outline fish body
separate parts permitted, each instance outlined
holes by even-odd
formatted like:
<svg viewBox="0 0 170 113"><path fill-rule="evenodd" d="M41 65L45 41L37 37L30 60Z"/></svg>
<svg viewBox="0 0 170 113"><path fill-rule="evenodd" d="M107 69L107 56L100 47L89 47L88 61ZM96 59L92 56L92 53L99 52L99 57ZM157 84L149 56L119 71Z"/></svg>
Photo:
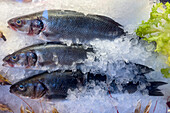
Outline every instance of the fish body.
<svg viewBox="0 0 170 113"><path fill-rule="evenodd" d="M153 82L148 82L145 76L141 74L141 75L136 74L136 77L140 77L140 79L135 83L132 81L125 84L126 83L121 83L123 90L119 90L118 85L120 85L120 83L116 83L116 78L110 83L108 85L107 80L107 76L105 75L97 74L95 75L91 73L88 73L84 74L80 71L73 72L71 71L63 71L65 72L60 71L56 71L51 73L46 72L36 75L33 76L20 81L14 84L10 87L10 92L15 94L33 98L39 98L44 97L50 99L56 99L63 98L67 97L68 93L68 89L74 90L76 88L87 86L87 90L88 90L88 86L87 84L92 82L92 84L94 80L95 84L96 85L100 85L101 82L106 84L104 90L106 90L112 93L120 93L128 91L129 93L133 93L137 91L137 90L141 91L140 90L136 88L143 82L144 82L148 83L145 88L149 93L147 94L154 96L163 96L163 95L159 89L157 89L158 86L166 84L167 83L157 81ZM90 88L91 89L92 89L91 85Z"/></svg>
<svg viewBox="0 0 170 113"><path fill-rule="evenodd" d="M93 52L93 50L84 49L82 46L77 45L67 46L63 44L57 43L49 43L45 44L36 44L19 50L7 56L3 59L4 63L3 65L5 66L16 67L20 67L29 69L44 70L50 70L65 67L65 68L77 65L83 63L87 58L87 53L89 52Z"/></svg>
<svg viewBox="0 0 170 113"><path fill-rule="evenodd" d="M78 40L80 43L84 43L88 42L97 38L100 39L114 39L124 34L124 30L122 29L120 24L111 19L111 18L99 15L94 15L88 14L86 15L82 13L74 11L67 10L61 11L63 10L46 10L44 11L43 11L28 15L19 17L13 18L8 21L9 26L16 31L24 33L30 35L37 35L41 34L41 37L46 38L44 39L50 41L69 40L74 41L74 42Z"/></svg>
<svg viewBox="0 0 170 113"><path fill-rule="evenodd" d="M47 72L30 77L23 80L15 84L10 88L10 92L16 94L20 94L20 95L29 97L34 98L40 98L45 95L47 99L48 98L64 98L68 95L67 94L68 89L74 89L78 87L78 85L83 85L83 74L79 72L64 72L55 71L57 72L49 73Z"/></svg>

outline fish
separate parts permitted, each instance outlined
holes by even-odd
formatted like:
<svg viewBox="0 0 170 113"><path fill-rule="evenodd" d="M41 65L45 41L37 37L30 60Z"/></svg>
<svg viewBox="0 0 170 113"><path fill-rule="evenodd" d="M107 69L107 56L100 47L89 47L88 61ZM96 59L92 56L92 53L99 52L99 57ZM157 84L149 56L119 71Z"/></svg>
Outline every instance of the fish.
<svg viewBox="0 0 170 113"><path fill-rule="evenodd" d="M45 98L51 99L52 98L64 98L68 95L67 94L68 89L72 89L72 90L78 87L79 84L79 86L83 85L83 74L79 71L75 72L67 71L64 72L60 71L55 71L57 72L50 73L46 72L36 75L33 76L20 81L16 83L10 87L10 92L15 94L24 96L29 97L30 97L33 99L40 98L45 95Z"/></svg>
<svg viewBox="0 0 170 113"><path fill-rule="evenodd" d="M111 40L121 36L125 34L124 29L123 31L122 25L110 18L105 16L88 14L86 15L80 12L78 12L70 10L45 10L39 12L13 18L9 20L8 19L8 24L11 29L20 33L30 35L39 35L40 39L42 39L48 41L72 41L73 43L86 44L95 39L106 39Z"/></svg>
<svg viewBox="0 0 170 113"><path fill-rule="evenodd" d="M87 55L88 53L92 53L94 52L92 48L88 48L86 49L82 47L84 46L78 45L74 45L68 46L64 44L60 43L56 43L50 42L45 44L43 43L37 44L26 47L15 52L6 56L3 60L4 63L2 65L4 66L22 68L26 69L43 70L53 70L67 68L76 66L81 65L84 61L88 59Z"/></svg>
<svg viewBox="0 0 170 113"><path fill-rule="evenodd" d="M137 91L137 88L142 80L147 81L147 79L146 78L142 79L135 83L132 81L128 83L124 84L122 84L123 90L124 91L120 91L117 86L114 78L111 83L107 83L108 76L99 74L87 73L83 73L79 70L72 72L74 71L69 70L65 71L60 71L58 70L50 73L46 72L40 73L41 74L31 76L13 84L10 88L10 93L12 93L16 95L27 97L29 97L33 99L43 98L48 99L65 99L68 95L68 91L69 89L73 91L73 90L85 87L86 85L87 89L92 89L92 87L90 85L88 88L88 84L95 82L95 86L96 85L100 86L100 83L105 83L106 87L106 88L103 89L108 91L108 92L115 93L125 93L127 90L129 93L133 93ZM158 81L151 81L153 82L148 82L152 84L147 84L146 89L150 91L149 92L148 94L152 96L164 96L158 88L157 90L158 86L166 84L166 83ZM136 76L143 76L145 75L140 75L136 74Z"/></svg>

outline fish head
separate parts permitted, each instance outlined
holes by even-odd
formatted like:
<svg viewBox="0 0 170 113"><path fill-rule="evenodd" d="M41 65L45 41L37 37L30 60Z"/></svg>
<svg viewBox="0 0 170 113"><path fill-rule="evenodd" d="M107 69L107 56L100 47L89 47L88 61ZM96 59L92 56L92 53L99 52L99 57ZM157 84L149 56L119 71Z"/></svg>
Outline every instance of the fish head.
<svg viewBox="0 0 170 113"><path fill-rule="evenodd" d="M3 62L3 66L18 67L29 68L36 65L37 60L37 56L35 52L36 51L31 51L19 52L19 51L12 54L6 56L3 60L4 64Z"/></svg>
<svg viewBox="0 0 170 113"><path fill-rule="evenodd" d="M9 27L15 31L25 34L32 36L33 35L37 35L42 31L44 27L43 22L41 19L37 18L32 18L28 16L22 16L24 17L13 18L8 21L8 23Z"/></svg>
<svg viewBox="0 0 170 113"><path fill-rule="evenodd" d="M14 84L10 87L10 93L12 93L16 95L19 95L32 98L33 99L40 98L44 96L48 90L46 86L44 84L37 80L28 80L26 79L24 80Z"/></svg>

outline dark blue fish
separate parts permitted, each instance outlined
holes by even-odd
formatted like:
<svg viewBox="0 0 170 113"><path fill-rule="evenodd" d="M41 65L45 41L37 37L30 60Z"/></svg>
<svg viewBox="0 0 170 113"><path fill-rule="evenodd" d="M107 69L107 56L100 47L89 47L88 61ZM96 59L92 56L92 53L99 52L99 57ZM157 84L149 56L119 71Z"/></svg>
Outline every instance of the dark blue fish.
<svg viewBox="0 0 170 113"><path fill-rule="evenodd" d="M74 72L68 71L63 72L59 71L58 71L50 73L46 72L36 75L33 76L20 81L14 84L10 87L10 92L15 94L33 98L39 98L44 97L50 99L57 98L63 98L67 97L68 93L68 89L75 90L73 89L85 86L86 86L87 83L92 83L90 82L94 81L96 85L100 85L101 82L106 83L107 76L105 75L97 74L95 75L91 73L84 74L79 71ZM138 69L141 70L142 68L147 70L142 72L136 73L136 78L137 82L129 81L131 82L118 84L123 86L123 90L119 90L115 81L117 78L114 79L109 85L109 91L112 93L118 93L128 91L129 93L133 93L137 91L137 87L142 83L146 83L146 88L145 88L149 93L147 94L154 96L164 96L158 88L158 86L166 84L166 83L158 81L152 82L148 82L145 76L144 77L144 73L148 73L154 69L152 69L142 65L137 65ZM107 88L104 90L108 90ZM131 64L126 64L129 65Z"/></svg>

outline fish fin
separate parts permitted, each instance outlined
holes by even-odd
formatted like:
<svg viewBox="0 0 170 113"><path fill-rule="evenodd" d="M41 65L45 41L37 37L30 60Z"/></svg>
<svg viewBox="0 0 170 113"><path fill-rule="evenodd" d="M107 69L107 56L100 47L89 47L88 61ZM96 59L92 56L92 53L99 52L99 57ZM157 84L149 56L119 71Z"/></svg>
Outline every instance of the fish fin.
<svg viewBox="0 0 170 113"><path fill-rule="evenodd" d="M64 10L63 13L69 14L67 13L77 15L82 15L80 16L85 15L83 13L71 10Z"/></svg>
<svg viewBox="0 0 170 113"><path fill-rule="evenodd" d="M135 64L138 70L138 74L146 74L151 72L155 70L144 65L139 64Z"/></svg>
<svg viewBox="0 0 170 113"><path fill-rule="evenodd" d="M140 64L138 64L130 62L125 62L126 65L132 67L135 75L141 75L149 73L153 71L155 70L147 66Z"/></svg>
<svg viewBox="0 0 170 113"><path fill-rule="evenodd" d="M58 16L59 15L63 15L61 16L66 15L74 15L81 16L85 16L83 13L71 10L48 10L48 13L51 14L56 14Z"/></svg>
<svg viewBox="0 0 170 113"><path fill-rule="evenodd" d="M150 84L151 85L146 87L149 91L149 95L152 96L164 96L164 94L160 91L162 90L158 89L158 87L163 85L167 84L167 83L159 81L154 81L156 82L149 82Z"/></svg>
<svg viewBox="0 0 170 113"><path fill-rule="evenodd" d="M104 21L114 25L124 27L122 25L110 18L105 16L97 15L88 14L87 16L95 18L100 19Z"/></svg>
<svg viewBox="0 0 170 113"><path fill-rule="evenodd" d="M50 99L65 99L67 96L67 94L65 95L53 94L51 95L46 95L45 98Z"/></svg>

